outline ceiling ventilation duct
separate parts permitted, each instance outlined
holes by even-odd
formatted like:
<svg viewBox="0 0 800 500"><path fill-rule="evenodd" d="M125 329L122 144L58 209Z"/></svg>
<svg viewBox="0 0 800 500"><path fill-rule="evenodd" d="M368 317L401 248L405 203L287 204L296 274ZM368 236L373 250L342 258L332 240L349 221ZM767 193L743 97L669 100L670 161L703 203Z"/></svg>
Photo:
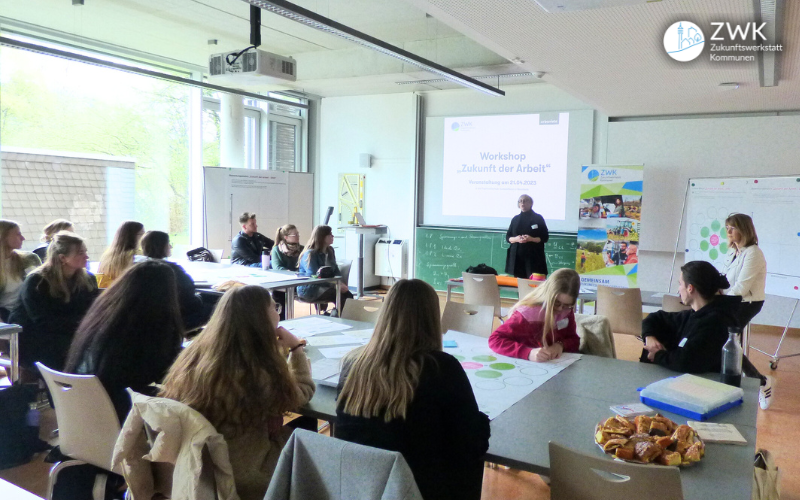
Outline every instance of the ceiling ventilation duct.
<svg viewBox="0 0 800 500"><path fill-rule="evenodd" d="M765 22L766 24L762 32L766 38L766 43L770 45L782 44L782 37L784 21L784 14L785 0L752 0L758 24ZM759 75L759 83L761 87L770 87L777 86L780 78L781 60L781 51L758 51L757 56Z"/></svg>

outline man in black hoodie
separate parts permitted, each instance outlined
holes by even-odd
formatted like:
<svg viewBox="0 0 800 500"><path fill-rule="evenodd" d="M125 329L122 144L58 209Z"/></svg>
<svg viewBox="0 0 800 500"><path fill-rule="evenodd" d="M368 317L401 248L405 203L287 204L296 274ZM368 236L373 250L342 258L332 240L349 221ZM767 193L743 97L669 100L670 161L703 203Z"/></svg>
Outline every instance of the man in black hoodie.
<svg viewBox="0 0 800 500"><path fill-rule="evenodd" d="M652 362L679 372L692 373L719 372L721 368L721 350L728 338L728 326L738 326L737 313L741 297L718 295L719 290L729 287L726 277L720 274L714 266L705 261L692 261L681 267L678 290L682 302L692 310L673 313L661 311L651 314L643 321L642 328L645 344L640 361L645 362Z"/></svg>

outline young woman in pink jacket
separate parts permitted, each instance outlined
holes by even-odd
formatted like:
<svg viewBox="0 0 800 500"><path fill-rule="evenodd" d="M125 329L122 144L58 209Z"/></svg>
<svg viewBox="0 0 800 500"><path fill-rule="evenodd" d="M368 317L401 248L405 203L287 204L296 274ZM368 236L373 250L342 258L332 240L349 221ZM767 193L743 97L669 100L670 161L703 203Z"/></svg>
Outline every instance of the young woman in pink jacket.
<svg viewBox="0 0 800 500"><path fill-rule="evenodd" d="M495 352L502 355L541 362L559 358L563 352L578 352L580 340L577 334L574 310L580 287L580 278L575 270L563 268L552 273L545 282L519 301L512 309L509 319L493 332L489 339L489 346Z"/></svg>

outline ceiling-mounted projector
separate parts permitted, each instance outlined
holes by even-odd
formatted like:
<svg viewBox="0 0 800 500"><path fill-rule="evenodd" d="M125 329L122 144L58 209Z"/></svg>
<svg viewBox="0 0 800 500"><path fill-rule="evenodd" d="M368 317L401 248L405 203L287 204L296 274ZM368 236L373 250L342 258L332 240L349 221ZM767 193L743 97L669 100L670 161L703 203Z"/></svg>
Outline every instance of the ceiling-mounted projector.
<svg viewBox="0 0 800 500"><path fill-rule="evenodd" d="M637 5L662 1L660 0L535 0L537 4L549 13L578 11L615 7Z"/></svg>
<svg viewBox="0 0 800 500"><path fill-rule="evenodd" d="M237 85L257 85L267 83L280 83L296 81L296 61L292 58L279 55L256 49L251 49L234 59L242 51L236 51L214 54L209 57L209 70L210 80L215 83L223 83ZM232 64L228 64L228 60L233 60Z"/></svg>

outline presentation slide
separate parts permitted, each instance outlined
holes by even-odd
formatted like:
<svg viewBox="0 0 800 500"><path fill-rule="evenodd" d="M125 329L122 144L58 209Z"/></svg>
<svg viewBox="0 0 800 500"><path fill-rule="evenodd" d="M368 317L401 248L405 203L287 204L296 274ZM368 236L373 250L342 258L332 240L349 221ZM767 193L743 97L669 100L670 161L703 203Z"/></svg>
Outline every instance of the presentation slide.
<svg viewBox="0 0 800 500"><path fill-rule="evenodd" d="M566 220L567 164L569 140L569 113L552 112L532 114L459 117L444 118L442 197L442 216L455 216L511 218L519 212L515 202L520 195L528 193L535 201L534 210L548 220Z"/></svg>

